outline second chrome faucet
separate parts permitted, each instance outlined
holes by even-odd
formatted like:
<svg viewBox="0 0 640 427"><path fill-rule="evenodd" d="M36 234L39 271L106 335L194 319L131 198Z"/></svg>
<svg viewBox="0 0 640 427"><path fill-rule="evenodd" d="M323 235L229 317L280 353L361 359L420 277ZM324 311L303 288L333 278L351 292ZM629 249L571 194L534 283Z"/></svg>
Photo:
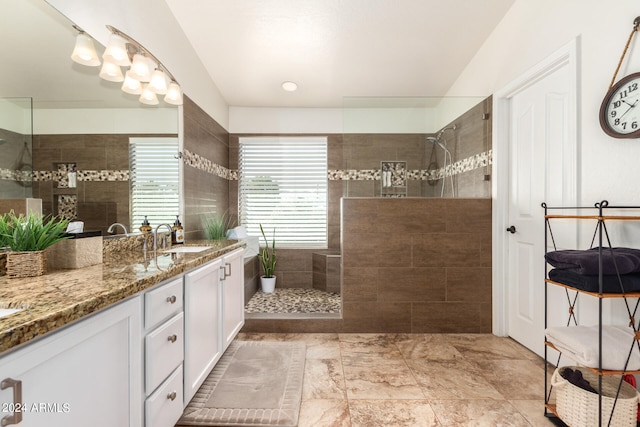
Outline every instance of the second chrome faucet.
<svg viewBox="0 0 640 427"><path fill-rule="evenodd" d="M165 223L157 226L153 232L153 251L157 250L157 243L158 237L157 237L159 229L162 227L166 227L168 229L169 233L169 238L170 238L172 231L173 231L171 225ZM162 248L166 248L166 238L163 238L162 243Z"/></svg>

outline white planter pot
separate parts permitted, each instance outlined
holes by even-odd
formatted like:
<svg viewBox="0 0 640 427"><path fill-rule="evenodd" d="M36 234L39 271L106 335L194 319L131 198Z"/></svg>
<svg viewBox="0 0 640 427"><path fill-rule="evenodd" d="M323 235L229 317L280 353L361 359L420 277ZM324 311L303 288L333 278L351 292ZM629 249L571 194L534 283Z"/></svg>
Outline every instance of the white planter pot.
<svg viewBox="0 0 640 427"><path fill-rule="evenodd" d="M263 292L266 293L270 293L274 292L276 280L276 276L268 278L263 276L261 276L261 287Z"/></svg>

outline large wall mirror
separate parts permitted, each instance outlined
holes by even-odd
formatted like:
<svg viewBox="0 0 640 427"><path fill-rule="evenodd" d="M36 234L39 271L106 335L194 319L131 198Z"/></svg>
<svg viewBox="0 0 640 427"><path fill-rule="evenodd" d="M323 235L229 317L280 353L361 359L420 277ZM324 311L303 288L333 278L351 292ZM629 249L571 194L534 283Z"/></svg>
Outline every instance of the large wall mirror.
<svg viewBox="0 0 640 427"><path fill-rule="evenodd" d="M137 96L122 93L120 84L99 79L100 67L87 67L74 63L70 57L78 33L71 22L42 0L4 0L2 13L11 18L4 20L0 32L2 39L0 50L4 70L0 82L0 199L32 197L42 199L43 212L85 221L85 230L101 230L104 234L111 223L120 222L130 230L139 224L130 224L132 199L129 176L130 140L144 138L160 140L178 139L179 108L165 104L149 106L140 103ZM168 162L179 153L167 153ZM96 43L99 56L105 48Z"/></svg>

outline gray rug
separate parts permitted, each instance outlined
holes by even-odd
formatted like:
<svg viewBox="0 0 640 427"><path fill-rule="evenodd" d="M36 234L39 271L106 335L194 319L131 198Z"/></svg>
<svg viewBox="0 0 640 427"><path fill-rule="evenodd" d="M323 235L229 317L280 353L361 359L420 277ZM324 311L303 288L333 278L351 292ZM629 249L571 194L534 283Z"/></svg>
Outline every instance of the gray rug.
<svg viewBox="0 0 640 427"><path fill-rule="evenodd" d="M269 426L297 427L302 392L306 347L304 342L233 341L216 366L196 394L185 410L176 426L248 426L252 427Z"/></svg>

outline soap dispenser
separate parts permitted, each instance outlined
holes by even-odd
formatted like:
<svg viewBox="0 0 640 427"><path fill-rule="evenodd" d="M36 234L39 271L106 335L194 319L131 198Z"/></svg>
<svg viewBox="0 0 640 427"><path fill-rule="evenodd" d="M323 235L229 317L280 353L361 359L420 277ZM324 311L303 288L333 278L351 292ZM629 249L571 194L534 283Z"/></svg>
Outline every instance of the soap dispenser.
<svg viewBox="0 0 640 427"><path fill-rule="evenodd" d="M139 229L143 234L144 234L148 233L152 231L152 228L148 220L146 215L142 224Z"/></svg>
<svg viewBox="0 0 640 427"><path fill-rule="evenodd" d="M184 230L182 225L180 221L179 222L179 217L180 216L176 215L176 219L173 226L172 227L172 234L171 232L172 240L172 244L183 244L184 242Z"/></svg>

